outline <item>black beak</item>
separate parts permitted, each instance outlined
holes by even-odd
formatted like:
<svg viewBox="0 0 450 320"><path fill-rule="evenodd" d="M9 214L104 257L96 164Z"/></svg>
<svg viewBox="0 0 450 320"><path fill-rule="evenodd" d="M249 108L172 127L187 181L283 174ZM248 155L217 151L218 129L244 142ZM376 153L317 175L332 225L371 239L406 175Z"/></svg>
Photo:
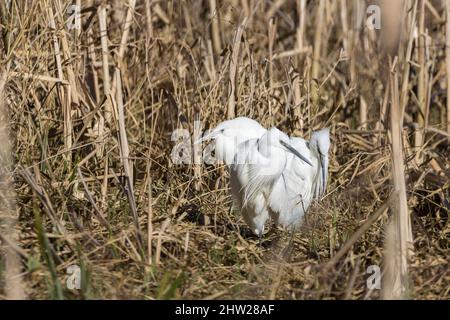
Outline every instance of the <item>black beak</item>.
<svg viewBox="0 0 450 320"><path fill-rule="evenodd" d="M305 157L300 154L297 150L290 145L286 143L285 142L280 140L280 143L289 151L302 160L308 164L308 165L313 166L311 162Z"/></svg>

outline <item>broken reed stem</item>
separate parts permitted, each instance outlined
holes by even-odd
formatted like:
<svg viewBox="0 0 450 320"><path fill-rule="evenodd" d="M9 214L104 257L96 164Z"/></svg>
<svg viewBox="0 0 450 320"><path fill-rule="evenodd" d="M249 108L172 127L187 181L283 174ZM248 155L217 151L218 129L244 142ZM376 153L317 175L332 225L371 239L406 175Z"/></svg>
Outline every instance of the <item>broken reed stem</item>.
<svg viewBox="0 0 450 320"><path fill-rule="evenodd" d="M100 91L98 74L96 66L97 60L97 55L96 55L94 42L93 31L91 28L87 33L89 45L88 48L88 53L90 72L92 73L93 83L93 88L94 100L97 104L100 100ZM99 116L103 118L103 115L99 112Z"/></svg>
<svg viewBox="0 0 450 320"><path fill-rule="evenodd" d="M40 172L36 165L32 166L36 175L33 175L28 168L24 168L19 166L17 170L19 174L26 182L30 187L35 195L41 202L45 210L47 215L50 219L52 223L55 227L57 232L61 234L70 245L74 245L75 244L73 239L67 236L68 234L67 230L57 217L57 214L49 196L45 190L42 186L42 182L40 180Z"/></svg>
<svg viewBox="0 0 450 320"><path fill-rule="evenodd" d="M412 55L413 44L414 36L414 31L416 23L416 19L417 7L418 1L414 1L414 6L412 11L410 14L410 21L411 21L408 32L408 41L405 58L403 62L403 74L402 78L403 80L400 99L401 113L403 114L405 113L408 97L408 89L410 69L410 62ZM401 120L402 121L400 126L403 127L403 116Z"/></svg>
<svg viewBox="0 0 450 320"><path fill-rule="evenodd" d="M362 20L360 18L364 13L364 9L363 7L364 3L360 0L353 0L353 21L351 30L348 34L348 43L350 58L350 75L351 83L357 86L359 82L357 78L356 62L357 58L357 54L359 42L360 32ZM359 125L362 130L367 129L367 104L361 92L359 104ZM342 11L346 11L345 9Z"/></svg>
<svg viewBox="0 0 450 320"><path fill-rule="evenodd" d="M168 227L170 223L170 218L167 218L162 224L159 231L158 232L158 236L156 250L156 256L155 261L156 265L159 265L160 263L161 254L162 244L162 238L164 233Z"/></svg>
<svg viewBox="0 0 450 320"><path fill-rule="evenodd" d="M362 130L367 129L367 119L368 111L367 104L363 96L360 96L360 104L359 108L360 118L360 127Z"/></svg>
<svg viewBox="0 0 450 320"><path fill-rule="evenodd" d="M129 157L129 147L126 130L122 90L121 71L116 67L115 77L116 91L116 104L115 102L118 125L119 145L120 156L122 161L126 183L125 187L131 210L135 226L138 245L141 255L144 253L143 248L142 239L138 217L137 209L134 192L133 179L132 161Z"/></svg>
<svg viewBox="0 0 450 320"><path fill-rule="evenodd" d="M305 28L305 20L306 14L305 16L306 6L306 0L296 0L297 4L298 18L299 19L298 26L296 30L296 43L297 49L300 53L304 51L305 44L304 40ZM300 59L298 55L297 56L297 60L296 67L299 68L300 66Z"/></svg>
<svg viewBox="0 0 450 320"><path fill-rule="evenodd" d="M26 297L23 286L21 272L21 264L16 247L20 249L16 244L18 237L15 226L17 222L16 197L14 189L12 170L12 165L13 161L11 153L11 146L8 132L9 122L4 93L7 76L7 70L1 70L0 79L0 229L1 239L0 243L3 248L3 258L5 262L5 267L4 278L6 298L14 300L25 299Z"/></svg>
<svg viewBox="0 0 450 320"><path fill-rule="evenodd" d="M123 29L122 34L120 45L116 63L117 68L116 69L116 73L120 70L124 69L123 60L127 46L128 40L131 24L133 21L133 16L136 0L129 0L127 12ZM110 91L113 96L115 94L116 86L116 81L113 81ZM117 73L113 76L117 79Z"/></svg>
<svg viewBox="0 0 450 320"><path fill-rule="evenodd" d="M214 83L217 79L217 73L214 58L214 54L211 41L209 40L207 41L208 55L208 61L210 72L210 80Z"/></svg>
<svg viewBox="0 0 450 320"><path fill-rule="evenodd" d="M277 23L275 17L270 17L269 19L268 34L268 40L269 60L268 65L269 63L269 95L272 95L273 93L274 82L273 77L273 46L275 41L276 35ZM273 106L272 98L268 98L268 104L270 124L272 125L273 123L273 115L274 117L272 105Z"/></svg>
<svg viewBox="0 0 450 320"><path fill-rule="evenodd" d="M391 288L384 288L383 297L391 297L399 299L406 296L408 289L408 258L413 254L413 244L411 224L407 202L406 186L404 172L404 160L402 144L402 129L400 125L402 116L399 98L398 85L398 74L393 70L390 71L389 84L391 100L390 120L392 155L392 176L394 187L394 192L398 193L398 197L394 209L394 215L393 226L395 230L395 240L390 244L386 242L386 250L395 252L394 256L396 260L394 264L394 268L388 268L389 275L394 281ZM393 261L386 261L386 264L392 265ZM384 258L393 259L389 255Z"/></svg>
<svg viewBox="0 0 450 320"><path fill-rule="evenodd" d="M419 8L418 13L419 17L418 22L418 57L419 71L418 80L417 95L419 106L419 111L416 120L418 127L415 133L415 147L416 155L415 160L417 165L420 165L422 161L422 154L421 150L424 142L424 131L425 121L424 117L426 113L426 102L427 82L426 59L426 51L425 16L425 4L426 0L419 0Z"/></svg>
<svg viewBox="0 0 450 320"><path fill-rule="evenodd" d="M356 260L354 269L350 278L349 283L346 289L345 293L344 300L349 300L352 298L352 294L355 283L359 273L361 262L361 258L358 257Z"/></svg>
<svg viewBox="0 0 450 320"><path fill-rule="evenodd" d="M216 0L209 0L210 15L211 23L211 35L215 54L220 54L222 50L221 47L220 27L219 23L218 12L216 2Z"/></svg>
<svg viewBox="0 0 450 320"><path fill-rule="evenodd" d="M66 80L62 80L62 79L44 75L36 75L24 72L25 73L21 73L13 71L9 73L10 78L11 77L17 77L26 80L30 79L35 80L52 83L60 84L64 85L68 85L70 83Z"/></svg>
<svg viewBox="0 0 450 320"><path fill-rule="evenodd" d="M248 17L245 17L241 23L238 27L236 31L233 43L233 48L230 62L229 79L229 96L227 114L227 119L234 119L236 112L235 108L236 108L235 94L237 81L237 70L239 62L239 57L241 40L243 32L245 28Z"/></svg>
<svg viewBox="0 0 450 320"><path fill-rule="evenodd" d="M268 33L269 53L269 75L270 91L272 91L273 87L273 62L272 64L273 58L273 47L276 37L276 35L277 23L275 18L270 18L269 21ZM271 116L271 113L269 109L269 113Z"/></svg>
<svg viewBox="0 0 450 320"><path fill-rule="evenodd" d="M102 3L99 7L97 13L99 21L100 38L101 46L103 82L103 90L106 100L104 107L104 114L98 113L100 114L99 119L98 132L99 136L103 137L105 135L106 127L111 124L112 112L112 103L110 99L111 89L111 84L109 66L109 53L108 46L107 23L106 4ZM98 154L99 158L103 155L103 151L104 147L100 146Z"/></svg>
<svg viewBox="0 0 450 320"><path fill-rule="evenodd" d="M446 14L446 51L445 49L446 57L446 63L447 83L447 111L446 109L447 117L447 132L450 136L450 80L450 0L446 0L445 2ZM448 138L448 142L450 145L450 138Z"/></svg>
<svg viewBox="0 0 450 320"><path fill-rule="evenodd" d="M133 15L135 7L136 1L137 0L129 0L127 12L121 40L118 56L118 62L119 66L123 66L123 60L128 41L129 32L130 30L131 24L133 21Z"/></svg>
<svg viewBox="0 0 450 320"><path fill-rule="evenodd" d="M152 187L152 179L150 169L150 165L148 165L148 171L147 173L149 178L148 187L148 201L147 222L147 244L148 264L152 265L152 260L153 256L152 255L153 230L153 208Z"/></svg>
<svg viewBox="0 0 450 320"><path fill-rule="evenodd" d="M81 35L82 31L81 25L80 24L79 28L75 28L75 41L77 41L77 45L78 43L78 41ZM81 0L76 0L76 6L77 8L81 8ZM78 17L74 17L74 19L81 19L81 15L82 14L78 13L76 14L80 14L80 16ZM76 46L78 50L78 44L77 46ZM76 23L76 20L73 22Z"/></svg>
<svg viewBox="0 0 450 320"><path fill-rule="evenodd" d="M348 56L349 53L350 55L349 41L350 43L348 22L347 9L346 0L340 0L340 12L342 28L343 36L343 47Z"/></svg>
<svg viewBox="0 0 450 320"><path fill-rule="evenodd" d="M82 183L83 186L85 191L85 194L87 198L92 205L94 209L94 211L100 223L105 226L109 231L110 227L110 226L106 219L104 218L103 214L96 204L94 199L89 191L87 184L83 175L80 168L80 164L77 167L77 174Z"/></svg>
<svg viewBox="0 0 450 320"><path fill-rule="evenodd" d="M267 12L265 16L266 20L268 20L272 18L285 2L287 0L275 0L277 1L272 1L272 4Z"/></svg>
<svg viewBox="0 0 450 320"><path fill-rule="evenodd" d="M146 18L147 30L147 34L149 38L153 38L153 31L152 14L151 1L147 0L145 2Z"/></svg>
<svg viewBox="0 0 450 320"><path fill-rule="evenodd" d="M386 60L389 55L393 56L397 56L399 40L400 38L400 27L399 18L402 14L401 1L396 1L380 0L381 14L382 14L381 21L383 21L383 26L381 29L381 42ZM377 123L376 130L380 131L387 129L388 113L389 91L387 88L385 91L380 113L380 119ZM380 78L386 79L386 83L389 83L389 71L388 66L385 66L379 74ZM378 138L381 139L381 134Z"/></svg>
<svg viewBox="0 0 450 320"><path fill-rule="evenodd" d="M398 252L396 243L397 239L395 233L396 232L393 220L386 225L384 233L385 233L384 245L383 262L383 273L381 289L381 299L386 300L391 300L398 299L398 295L396 288L401 288L401 284L398 283L396 276L397 254Z"/></svg>
<svg viewBox="0 0 450 320"><path fill-rule="evenodd" d="M299 73L295 71L294 70L293 75L294 78L292 82L293 90L294 104L293 108L294 122L294 128L300 132L297 133L301 136L303 135L303 131L304 123L301 107L302 106L301 102L302 102L300 83L300 74L297 74Z"/></svg>
<svg viewBox="0 0 450 320"><path fill-rule="evenodd" d="M317 79L319 75L320 71L320 58L321 52L322 32L324 20L324 16L325 6L326 0L319 0L319 4L317 9L316 20L316 27L314 39L314 45L313 58L311 76L313 79Z"/></svg>
<svg viewBox="0 0 450 320"><path fill-rule="evenodd" d="M72 100L68 107L67 113L71 114L72 112L71 108L72 102L77 109L79 106L79 102L78 89L76 83L76 78L74 70L74 67L71 50L67 36L65 30L62 31L64 32L60 32L61 46L64 59L66 62L66 69L69 85L65 87L68 89L68 96L70 96ZM59 13L58 18L59 16L59 25L65 25L65 20L61 13L63 10L60 1L54 2L58 5L57 9Z"/></svg>
<svg viewBox="0 0 450 320"><path fill-rule="evenodd" d="M63 88L67 90L66 99L64 106L64 117L65 121L64 126L64 133L68 143L67 150L71 150L73 143L72 135L73 133L73 115L80 106L80 99L78 95L78 88L74 68L74 60L72 58L72 54L68 39L64 29L60 34L63 57L66 62L66 71L69 84ZM63 10L61 2L56 0L57 9L59 20L59 25L65 26L65 20L62 14ZM67 152L66 157L69 161L69 166L72 158L72 152ZM78 185L76 182L73 189L74 196L78 191Z"/></svg>
<svg viewBox="0 0 450 320"><path fill-rule="evenodd" d="M350 76L352 83L358 82L357 81L356 58L356 53L358 48L359 42L359 37L361 25L360 17L364 9L362 7L363 2L359 0L353 0L353 10L352 25L349 31L348 36L348 42L350 58Z"/></svg>
<svg viewBox="0 0 450 320"><path fill-rule="evenodd" d="M58 38L56 34L56 23L55 23L53 10L51 6L48 6L49 27L53 31L52 35L54 48L56 65L57 69L58 77L61 81L64 80L64 77L62 69L62 65L61 52Z"/></svg>
<svg viewBox="0 0 450 320"><path fill-rule="evenodd" d="M251 13L250 7L248 1L249 0L241 0L241 5L243 9L244 15L246 16L250 16L250 11Z"/></svg>
<svg viewBox="0 0 450 320"><path fill-rule="evenodd" d="M72 122L71 115L70 88L68 88L68 92L66 93L63 87L59 84L57 84L57 90L63 105L63 120L64 124L63 129L63 139L66 151L72 150ZM47 11L49 20L49 26L52 31L53 42L56 65L57 69L58 77L60 81L64 81L64 75L62 65L62 54L60 46L58 37L56 33L56 23L54 17L54 13L50 4ZM67 152L64 157L67 161L71 162L71 152Z"/></svg>
<svg viewBox="0 0 450 320"><path fill-rule="evenodd" d="M107 32L106 11L106 5L102 4L98 9L98 13L100 33L101 47L102 56L103 78L103 90L106 97L109 97L111 85L110 81L109 64L109 60L108 55L109 57L108 42ZM109 122L111 115L111 111L107 109L107 113L105 119Z"/></svg>

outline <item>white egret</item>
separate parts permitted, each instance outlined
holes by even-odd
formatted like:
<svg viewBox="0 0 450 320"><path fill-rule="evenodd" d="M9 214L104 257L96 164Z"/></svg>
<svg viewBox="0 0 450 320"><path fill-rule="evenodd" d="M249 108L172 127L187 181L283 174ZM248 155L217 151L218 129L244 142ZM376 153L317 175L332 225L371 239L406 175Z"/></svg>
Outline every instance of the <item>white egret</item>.
<svg viewBox="0 0 450 320"><path fill-rule="evenodd" d="M215 155L217 159L223 162L228 166L232 164L238 145L248 140L261 137L267 130L256 121L245 117L239 117L234 119L221 122L217 127L210 131L202 138L195 143L199 143L207 140L214 139L215 141Z"/></svg>
<svg viewBox="0 0 450 320"><path fill-rule="evenodd" d="M291 146L289 137L276 128L272 128L259 138L251 139L241 143L238 147L233 163L230 168L231 182L231 188L236 207L240 209L245 221L256 235L261 236L264 231L264 227L265 223L269 217L269 208L267 205L267 199L275 182L279 179L286 167L288 155L291 155L308 164L311 165L310 161Z"/></svg>
<svg viewBox="0 0 450 320"><path fill-rule="evenodd" d="M288 155L287 162L285 168L273 186L267 201L268 211L275 223L284 227L296 230L301 223L303 218L313 198L319 199L325 193L327 180L328 166L328 152L330 144L329 135L329 129L323 129L313 133L309 142L301 138L291 138L291 145L302 154L312 160L312 166L309 166L291 155Z"/></svg>
<svg viewBox="0 0 450 320"><path fill-rule="evenodd" d="M276 223L287 228L294 229L299 226L305 213L314 197L318 198L323 195L326 189L329 141L329 129L323 129L313 133L309 142L301 138L291 138L276 128L264 129L260 124L253 120L241 117L221 123L201 140L215 139L216 156L227 164L230 170L231 182L231 189L235 206L240 210L246 223L256 235L261 236L264 231L264 225L270 216Z"/></svg>

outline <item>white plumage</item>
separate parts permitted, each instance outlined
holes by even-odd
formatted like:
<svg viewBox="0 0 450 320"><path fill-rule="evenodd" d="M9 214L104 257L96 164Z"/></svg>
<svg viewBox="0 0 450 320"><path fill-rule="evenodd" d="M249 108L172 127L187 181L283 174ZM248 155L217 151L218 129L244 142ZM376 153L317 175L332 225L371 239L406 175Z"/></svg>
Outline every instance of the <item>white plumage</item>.
<svg viewBox="0 0 450 320"><path fill-rule="evenodd" d="M216 158L228 165L228 166L232 164L234 156L236 153L238 145L248 140L261 137L266 131L257 121L244 117L239 117L234 119L221 122L217 127L210 131L201 139L197 142L205 141L211 139L215 139L215 150Z"/></svg>
<svg viewBox="0 0 450 320"><path fill-rule="evenodd" d="M251 139L244 142L239 145L232 164L230 168L231 184L231 188L236 207L240 209L244 219L254 233L258 235L262 234L264 230L264 225L269 216L267 204L267 196L270 192L271 188L282 172L285 166L287 161L285 152L277 152L282 147L277 141L277 137L280 133L276 128L272 128L264 133L260 138ZM288 140L287 135L283 139Z"/></svg>
<svg viewBox="0 0 450 320"><path fill-rule="evenodd" d="M279 225L292 229L299 226L305 213L314 197L318 198L325 193L328 163L329 135L329 129L324 129L314 132L309 143L302 138L290 137L274 127L266 131L258 122L247 118L242 117L222 122L201 140L215 139L216 157L224 162L229 168L231 179L231 189L235 206L240 210L246 223L256 235L261 236L264 231L264 225L270 216Z"/></svg>
<svg viewBox="0 0 450 320"><path fill-rule="evenodd" d="M311 159L312 166L309 166L292 155L288 155L286 167L272 188L267 203L269 213L272 218L279 225L289 228L297 228L301 223L303 217L314 198L318 199L325 193L328 163L329 133L329 129L323 129L314 133L309 143L301 138L291 138L291 142L292 146L305 156Z"/></svg>

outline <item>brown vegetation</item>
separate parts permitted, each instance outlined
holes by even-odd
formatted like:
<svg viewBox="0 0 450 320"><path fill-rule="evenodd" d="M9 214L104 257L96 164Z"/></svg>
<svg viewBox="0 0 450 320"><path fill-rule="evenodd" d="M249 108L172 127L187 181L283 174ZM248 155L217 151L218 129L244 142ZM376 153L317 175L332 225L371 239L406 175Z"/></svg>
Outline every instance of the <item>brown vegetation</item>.
<svg viewBox="0 0 450 320"><path fill-rule="evenodd" d="M366 23L368 2L344 0L291 1L225 0L112 1L14 0L0 2L0 71L6 83L0 86L3 125L9 122L15 190L11 190L9 163L1 165L1 222L0 298L23 295L33 299L59 298L74 299L109 298L368 299L381 298L380 291L366 289L367 266L379 265L393 281L385 282L383 297L409 297L417 299L445 299L449 295L450 131L450 105L447 99L449 75L449 1L407 0L389 10L390 1L379 1L382 11L382 30L370 30ZM286 231L270 226L261 243L251 235L238 213L232 212L226 171L221 166L172 163L170 154L177 141L170 141L173 130L186 129L192 134L233 116L247 116L294 135L308 137L311 131L329 125L332 137L328 195L309 210L302 230L291 239ZM9 261L21 262L24 293L11 293ZM80 291L66 288L68 266L79 265L82 278ZM77 25L67 10L73 4L81 6L81 28L70 28ZM203 128L194 128L196 119L201 121Z"/></svg>

